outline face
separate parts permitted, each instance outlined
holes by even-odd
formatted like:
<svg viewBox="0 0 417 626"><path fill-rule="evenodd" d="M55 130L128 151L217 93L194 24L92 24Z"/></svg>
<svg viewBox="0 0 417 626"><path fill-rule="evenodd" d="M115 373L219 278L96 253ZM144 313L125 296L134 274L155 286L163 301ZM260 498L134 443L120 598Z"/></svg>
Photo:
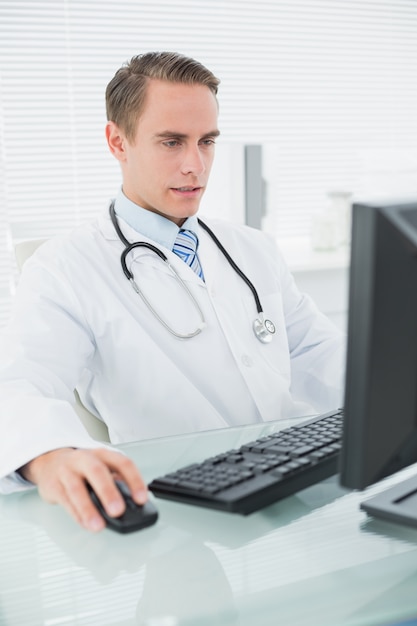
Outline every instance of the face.
<svg viewBox="0 0 417 626"><path fill-rule="evenodd" d="M134 141L128 141L120 129L112 122L107 125L106 132L110 150L121 163L123 178L123 191L128 198L145 209L161 214L179 225L188 217L197 212L207 184L214 156L215 140L219 133L217 128L218 108L216 98L209 88L203 85L191 85L155 80L151 80L148 85L144 109L139 119Z"/></svg>

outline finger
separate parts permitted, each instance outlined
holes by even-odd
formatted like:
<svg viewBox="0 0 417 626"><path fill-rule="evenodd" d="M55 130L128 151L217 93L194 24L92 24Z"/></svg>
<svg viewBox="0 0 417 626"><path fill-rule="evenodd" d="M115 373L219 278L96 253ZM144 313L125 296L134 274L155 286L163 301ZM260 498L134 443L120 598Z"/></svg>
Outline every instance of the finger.
<svg viewBox="0 0 417 626"><path fill-rule="evenodd" d="M134 500L139 504L144 504L148 498L148 492L146 484L133 461L127 457L118 452L114 452L106 449L100 449L95 451L101 460L118 476L126 483Z"/></svg>
<svg viewBox="0 0 417 626"><path fill-rule="evenodd" d="M63 473L61 478L63 486L63 495L60 502L66 509L83 527L94 532L102 530L105 526L105 521L92 500L83 476L69 471ZM120 508L123 513L123 502Z"/></svg>
<svg viewBox="0 0 417 626"><path fill-rule="evenodd" d="M105 527L105 522L94 503L85 483L88 482L104 507L108 515L116 517L124 513L125 507L124 501L115 485L110 470L102 460L92 450L74 450L71 456L70 461L60 468L60 479L69 505L77 512L84 527L94 531L100 530Z"/></svg>
<svg viewBox="0 0 417 626"><path fill-rule="evenodd" d="M94 506L88 506L88 493L84 511L82 508L82 499L80 509L80 501L76 495L77 489L75 482L67 481L67 487L62 480L62 476L58 477L55 474L54 478L44 482L42 481L38 486L39 494L47 503L61 505L77 523L91 530L99 530L104 527L104 521L101 521L101 517Z"/></svg>
<svg viewBox="0 0 417 626"><path fill-rule="evenodd" d="M102 530L105 526L105 522L97 510L93 506L93 510L88 513L88 511L83 517L80 513L78 509L74 507L70 498L65 495L61 501L60 504L79 525L88 530L95 532Z"/></svg>

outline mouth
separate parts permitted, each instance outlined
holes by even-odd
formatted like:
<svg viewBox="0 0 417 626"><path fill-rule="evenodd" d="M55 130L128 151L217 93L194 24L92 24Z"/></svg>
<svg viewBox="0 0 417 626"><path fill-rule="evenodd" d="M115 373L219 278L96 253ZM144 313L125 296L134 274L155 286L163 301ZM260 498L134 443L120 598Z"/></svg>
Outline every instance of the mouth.
<svg viewBox="0 0 417 626"><path fill-rule="evenodd" d="M185 186L183 187L172 188L174 191L183 192L185 193L198 191L202 188L200 187Z"/></svg>
<svg viewBox="0 0 417 626"><path fill-rule="evenodd" d="M179 195L183 197L194 197L198 196L202 193L203 189L203 187L186 186L182 186L182 187L171 188L171 189L174 193Z"/></svg>

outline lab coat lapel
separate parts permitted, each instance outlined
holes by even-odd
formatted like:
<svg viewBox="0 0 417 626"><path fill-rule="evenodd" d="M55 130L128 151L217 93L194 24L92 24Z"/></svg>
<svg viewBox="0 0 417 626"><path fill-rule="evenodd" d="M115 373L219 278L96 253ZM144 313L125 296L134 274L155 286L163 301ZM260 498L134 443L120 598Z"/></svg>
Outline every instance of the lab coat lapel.
<svg viewBox="0 0 417 626"><path fill-rule="evenodd" d="M129 242L142 241L150 243L157 246L167 257L169 262L175 269L184 281L201 283L200 278L174 253L163 246L155 244L155 242L143 235L138 236L138 233L123 220L119 218L121 228L124 235ZM166 263L165 263L155 254L151 251L141 248L135 248L130 254L130 263L141 262L145 262L159 271L172 274L172 272ZM109 241L120 242L120 254L123 249L123 244L116 233L110 218L108 208L98 217L98 226L104 237Z"/></svg>

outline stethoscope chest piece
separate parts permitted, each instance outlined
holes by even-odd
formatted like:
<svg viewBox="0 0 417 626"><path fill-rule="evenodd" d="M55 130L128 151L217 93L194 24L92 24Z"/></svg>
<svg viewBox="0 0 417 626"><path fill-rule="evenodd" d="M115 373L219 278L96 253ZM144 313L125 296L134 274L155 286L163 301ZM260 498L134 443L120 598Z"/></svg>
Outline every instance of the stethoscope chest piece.
<svg viewBox="0 0 417 626"><path fill-rule="evenodd" d="M270 343L276 331L275 326L272 321L268 319L264 320L262 316L255 319L253 325L254 332L257 338L263 343Z"/></svg>

